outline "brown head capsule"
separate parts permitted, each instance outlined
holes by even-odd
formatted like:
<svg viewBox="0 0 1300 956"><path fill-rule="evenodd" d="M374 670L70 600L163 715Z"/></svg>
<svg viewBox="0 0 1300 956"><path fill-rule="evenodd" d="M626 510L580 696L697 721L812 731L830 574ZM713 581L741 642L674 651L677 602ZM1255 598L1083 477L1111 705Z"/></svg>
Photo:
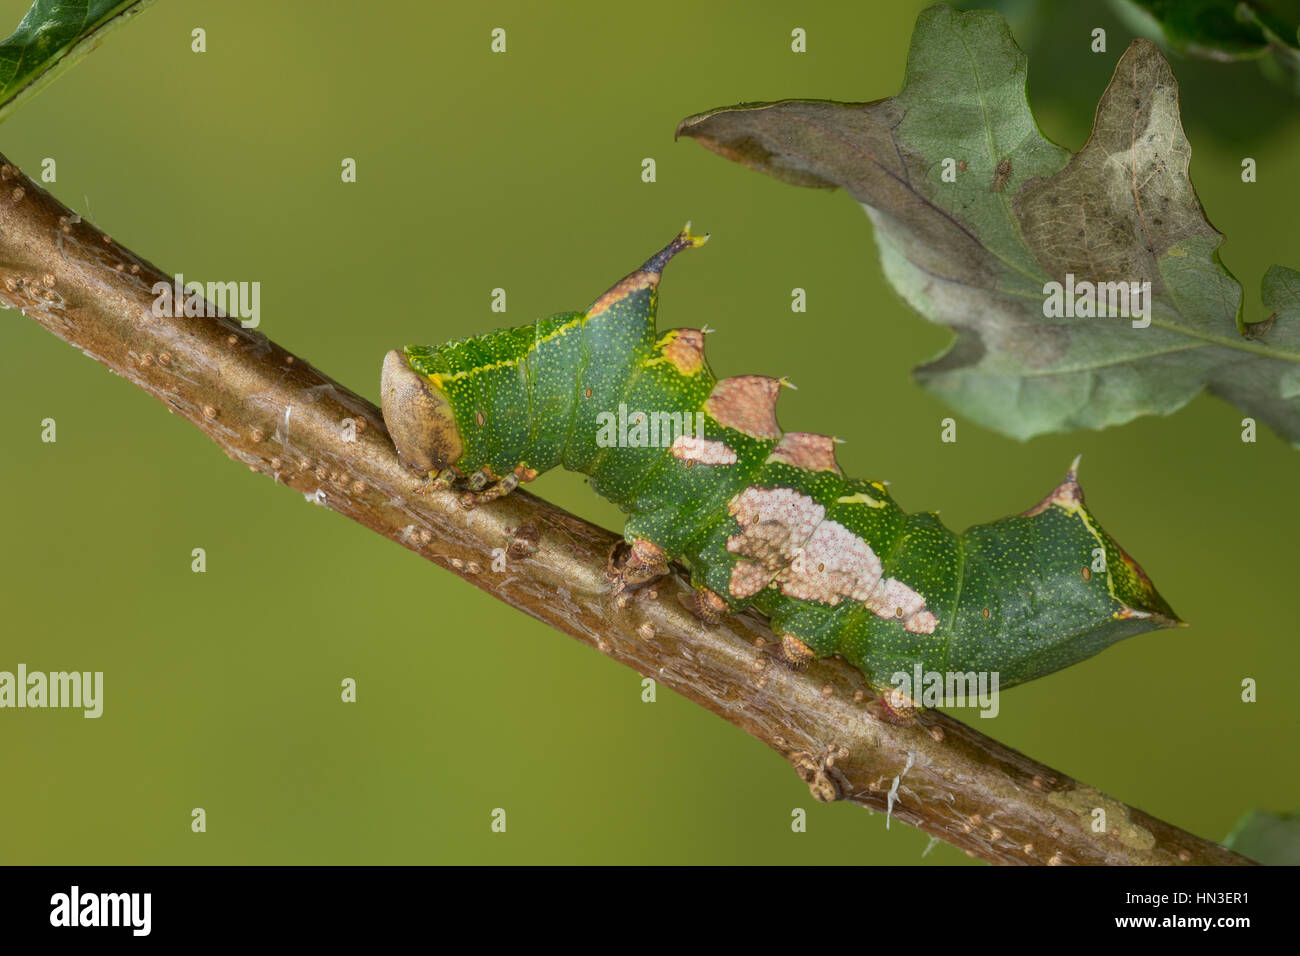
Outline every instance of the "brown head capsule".
<svg viewBox="0 0 1300 956"><path fill-rule="evenodd" d="M411 469L424 474L442 470L455 463L463 454L463 443L455 422L454 415L445 395L426 378L411 368L402 352L391 349L384 358L381 381L382 410L385 423L402 460Z"/></svg>

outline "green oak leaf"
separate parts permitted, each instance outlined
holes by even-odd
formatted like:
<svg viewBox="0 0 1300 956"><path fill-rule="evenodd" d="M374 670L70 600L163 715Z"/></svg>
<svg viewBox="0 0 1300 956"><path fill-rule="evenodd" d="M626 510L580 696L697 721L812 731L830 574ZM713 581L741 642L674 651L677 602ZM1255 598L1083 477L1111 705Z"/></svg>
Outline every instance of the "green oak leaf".
<svg viewBox="0 0 1300 956"><path fill-rule="evenodd" d="M127 22L151 4L154 0L36 0L13 33L0 43L0 120L4 119L16 105L32 95L99 45L106 34Z"/></svg>
<svg viewBox="0 0 1300 956"><path fill-rule="evenodd" d="M1300 815L1292 814L1279 815L1260 810L1253 810L1246 813L1234 827L1232 832L1223 842L1225 846L1257 862L1268 865L1300 865Z"/></svg>
<svg viewBox="0 0 1300 956"><path fill-rule="evenodd" d="M1207 220L1188 175L1190 148L1180 122L1177 85L1166 59L1152 42L1138 39L1125 51L1097 108L1091 138L1077 155L1047 140L1038 129L1026 99L1027 63L1000 14L935 6L921 13L914 33L902 92L868 104L791 100L718 108L683 120L677 130L719 154L797 186L842 187L863 205L875 228L883 270L898 293L925 317L956 329L949 349L916 371L921 383L975 420L1019 439L1080 427L1105 428L1148 414L1168 414L1207 388L1300 443L1300 272L1275 266L1264 280L1264 302L1275 314L1252 325L1241 320L1242 289L1217 256L1222 237ZM1150 282L1150 325L1138 328L1130 318L1070 318L1045 315L1046 284L1068 282Z"/></svg>

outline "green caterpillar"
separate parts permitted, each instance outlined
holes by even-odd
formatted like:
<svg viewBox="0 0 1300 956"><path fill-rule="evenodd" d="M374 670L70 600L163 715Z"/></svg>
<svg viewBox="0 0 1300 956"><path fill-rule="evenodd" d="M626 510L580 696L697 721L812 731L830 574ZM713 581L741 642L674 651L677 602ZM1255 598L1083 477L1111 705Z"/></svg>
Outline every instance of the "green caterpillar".
<svg viewBox="0 0 1300 956"><path fill-rule="evenodd" d="M698 614L707 621L751 605L768 615L791 664L839 653L901 710L917 702L897 693L897 675L927 672L996 674L1002 688L1033 679L1091 656L1118 640L1152 628L1182 624L1139 567L1102 529L1085 505L1074 468L1041 503L1022 514L954 533L931 514L904 514L880 482L846 478L836 464L831 437L780 431L774 411L782 380L753 375L717 380L705 362L701 329L656 330L657 289L664 266L677 252L704 244L688 225L672 242L581 312L560 313L527 325L433 346L413 346L386 354L381 384L384 421L405 464L443 488L467 488L466 506L494 499L557 465L587 474L594 490L626 511L625 544L612 570L616 591L642 585L667 572L670 559L680 558L690 569Z"/></svg>

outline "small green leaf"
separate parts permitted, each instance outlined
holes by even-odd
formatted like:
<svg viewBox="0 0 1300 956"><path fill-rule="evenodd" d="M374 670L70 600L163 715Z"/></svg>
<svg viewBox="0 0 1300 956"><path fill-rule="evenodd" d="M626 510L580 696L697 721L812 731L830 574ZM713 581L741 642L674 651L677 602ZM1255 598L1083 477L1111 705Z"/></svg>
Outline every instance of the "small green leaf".
<svg viewBox="0 0 1300 956"><path fill-rule="evenodd" d="M1258 810L1253 810L1246 813L1238 822L1231 833L1223 842L1225 847L1265 865L1300 865L1300 816L1293 814L1280 815Z"/></svg>
<svg viewBox="0 0 1300 956"><path fill-rule="evenodd" d="M1271 42L1283 43L1282 37L1290 34L1292 47L1295 43L1296 24L1276 10L1269 9L1279 4L1243 2L1239 0L1114 0L1119 13L1143 34L1160 41L1178 52L1221 61L1258 58L1268 51Z"/></svg>
<svg viewBox="0 0 1300 956"><path fill-rule="evenodd" d="M1082 150L1073 155L1040 134L1025 95L1027 63L1000 15L982 10L962 14L940 4L921 13L914 33L903 90L893 98L867 103L787 101L722 108L687 118L677 129L715 152L793 184L842 187L863 204L875 227L884 272L896 290L922 315L956 329L955 343L917 373L924 385L983 424L1018 438L1081 427L1104 428L1147 414L1168 414L1208 388L1300 443L1300 274L1276 266L1265 280L1265 302L1276 316L1251 325L1241 319L1241 287L1218 259L1222 237L1208 222L1188 176L1191 149L1180 124L1177 82L1156 45L1139 39L1123 54L1097 109L1092 135ZM1051 315L1045 305L1051 283L1151 283L1150 325L1138 328L1131 317L1082 318Z"/></svg>
<svg viewBox="0 0 1300 956"><path fill-rule="evenodd" d="M1116 12L1136 32L1181 54L1222 62L1261 59L1267 75L1300 96L1300 47L1297 40L1297 27L1300 23L1300 4L1293 0L1111 0Z"/></svg>
<svg viewBox="0 0 1300 956"><path fill-rule="evenodd" d="M152 4L153 0L36 0L14 32L0 43L0 120L4 119L15 106L33 94L96 47L107 33L126 22Z"/></svg>

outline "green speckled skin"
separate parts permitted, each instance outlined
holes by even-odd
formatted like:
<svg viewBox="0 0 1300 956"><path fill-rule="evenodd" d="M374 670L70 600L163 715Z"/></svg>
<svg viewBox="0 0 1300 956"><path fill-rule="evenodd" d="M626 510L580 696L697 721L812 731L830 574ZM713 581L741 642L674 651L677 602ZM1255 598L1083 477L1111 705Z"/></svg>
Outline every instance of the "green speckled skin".
<svg viewBox="0 0 1300 956"><path fill-rule="evenodd" d="M733 462L715 464L676 447L602 447L598 442L601 412L701 412L718 384L700 353L684 345L691 330L655 331L657 285L664 265L678 250L702 243L685 232L583 312L562 313L528 325L434 347L410 346L404 351L410 367L447 398L465 447L453 470L462 477L487 469L492 479L563 467L587 474L594 489L628 513L624 538L645 543L688 565L695 587L713 592L732 612L752 604L770 617L774 632L796 638L816 657L840 654L883 690L899 671L997 672L1003 688L1068 666L1133 633L1180 623L1135 562L1104 532L1084 504L1073 470L1039 507L955 534L930 514L907 514L895 505L882 484L842 476L822 436L802 436L819 451L780 461L787 442L731 413L703 414L702 448L735 457ZM745 494L762 501L788 501L806 523L745 510ZM736 583L742 572L771 580L751 593ZM755 563L745 554L772 541L774 551ZM745 409L762 411L763 401L749 401Z"/></svg>

